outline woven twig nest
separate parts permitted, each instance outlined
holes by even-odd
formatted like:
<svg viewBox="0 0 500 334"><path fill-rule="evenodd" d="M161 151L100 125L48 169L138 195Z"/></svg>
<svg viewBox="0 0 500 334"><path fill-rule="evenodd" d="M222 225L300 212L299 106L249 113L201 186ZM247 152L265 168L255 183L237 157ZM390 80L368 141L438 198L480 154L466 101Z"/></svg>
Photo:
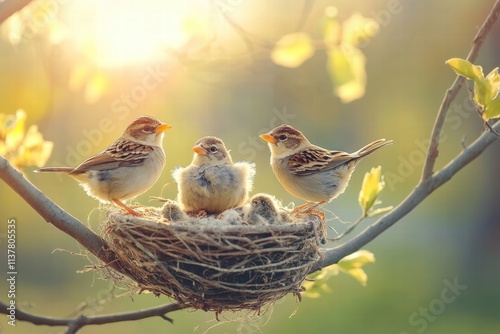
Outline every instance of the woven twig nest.
<svg viewBox="0 0 500 334"><path fill-rule="evenodd" d="M320 256L319 243L324 237L324 224L317 215L301 215L290 223L275 225L233 225L229 222L212 217L192 218L170 223L155 210L148 208L147 219L126 216L111 211L102 227L103 236L120 261L119 265L124 273L135 281L141 290L148 290L157 295L163 294L172 298L182 305L207 311L221 312L227 310L258 310L290 293L300 296L302 282Z"/></svg>

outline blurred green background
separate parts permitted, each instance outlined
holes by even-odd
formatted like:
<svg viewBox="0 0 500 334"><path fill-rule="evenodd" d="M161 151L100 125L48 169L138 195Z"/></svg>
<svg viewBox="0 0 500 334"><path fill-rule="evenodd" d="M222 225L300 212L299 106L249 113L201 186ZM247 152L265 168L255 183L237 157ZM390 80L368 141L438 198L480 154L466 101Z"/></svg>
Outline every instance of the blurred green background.
<svg viewBox="0 0 500 334"><path fill-rule="evenodd" d="M342 1L258 1L168 2L168 16L153 2L124 1L101 5L96 1L40 1L35 12L3 28L0 44L0 112L9 114L24 108L28 124L37 124L45 139L55 143L48 165L73 165L108 146L132 119L147 113L175 126L166 133L167 166L158 184L135 200L146 206L150 196L176 197L176 188L169 171L175 166L190 163L193 143L205 134L223 138L234 159L255 161L257 168L254 192L270 192L285 202L298 201L281 188L269 165L269 150L257 136L284 122L299 127L312 142L327 148L354 151L375 138L392 138L395 143L364 160L358 167L345 194L326 206L344 221L354 221L360 214L357 199L363 176L371 167L381 165L387 184L381 196L384 205L397 205L415 185L420 175L425 148L442 97L456 76L444 62L451 57L466 58L472 39L495 1ZM376 264L367 266L368 284L366 288L344 274L329 280L331 291L316 299L305 298L299 303L289 295L260 318L244 315L222 314L218 323L212 313L186 310L169 314L174 320L174 326L159 318L84 328L80 333L205 333L278 333L500 333L500 224L499 197L500 142L496 142L484 153L408 215L365 247L376 255ZM136 310L170 302L166 297L156 298L148 294L107 298L112 284L93 272L77 273L90 263L87 258L69 253L82 250L74 240L41 219L15 192L0 182L1 242L2 264L5 258L7 218L14 217L17 222L17 304L28 312L55 317L71 316L85 302L84 313L90 315ZM375 19L381 25L375 36L360 47L367 60L367 92L362 98L345 105L334 95L326 67L326 54L321 50L297 69L283 68L270 61L270 47L282 36L300 29L321 40L321 22L326 6L337 6L341 21L356 12ZM97 232L100 218L97 201L88 197L70 177L33 174L33 168L25 168L25 175L52 200ZM482 122L470 108L464 88L452 105L436 167L441 167L461 150L461 139L469 143L483 131ZM476 61L487 72L500 64L500 25L495 26ZM20 322L12 329L1 316L0 333L61 333L65 330ZM328 224L340 232L346 226L333 218ZM0 280L1 299L6 301L6 280ZM240 35L242 27L252 41L250 48ZM301 25L304 5L312 8ZM455 281L462 287L454 293L449 288ZM233 28L224 15L239 26Z"/></svg>

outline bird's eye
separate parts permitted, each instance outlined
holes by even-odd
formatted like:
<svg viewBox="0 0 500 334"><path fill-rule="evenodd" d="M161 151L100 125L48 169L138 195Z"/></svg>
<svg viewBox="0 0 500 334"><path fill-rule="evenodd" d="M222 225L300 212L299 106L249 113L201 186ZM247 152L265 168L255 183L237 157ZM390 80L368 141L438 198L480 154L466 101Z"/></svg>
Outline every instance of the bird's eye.
<svg viewBox="0 0 500 334"><path fill-rule="evenodd" d="M283 134L282 133L279 137L280 142L281 141L284 141L288 139L287 135Z"/></svg>
<svg viewBox="0 0 500 334"><path fill-rule="evenodd" d="M210 152L212 153L216 153L218 150L216 146L214 145L210 147Z"/></svg>
<svg viewBox="0 0 500 334"><path fill-rule="evenodd" d="M152 133L154 131L153 127L149 126L144 126L142 129L143 132L146 133Z"/></svg>

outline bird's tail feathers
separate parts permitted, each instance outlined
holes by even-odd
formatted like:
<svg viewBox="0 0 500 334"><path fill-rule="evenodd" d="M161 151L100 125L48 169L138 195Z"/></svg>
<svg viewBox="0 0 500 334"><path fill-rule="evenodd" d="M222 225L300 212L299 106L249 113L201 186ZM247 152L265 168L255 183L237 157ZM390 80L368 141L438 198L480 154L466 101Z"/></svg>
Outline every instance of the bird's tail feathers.
<svg viewBox="0 0 500 334"><path fill-rule="evenodd" d="M393 143L393 140L380 139L370 143L358 150L355 154L360 157L363 157L368 155L380 148Z"/></svg>
<svg viewBox="0 0 500 334"><path fill-rule="evenodd" d="M71 172L74 168L70 167L44 167L36 170L34 172L38 173L39 172L60 172L67 173Z"/></svg>

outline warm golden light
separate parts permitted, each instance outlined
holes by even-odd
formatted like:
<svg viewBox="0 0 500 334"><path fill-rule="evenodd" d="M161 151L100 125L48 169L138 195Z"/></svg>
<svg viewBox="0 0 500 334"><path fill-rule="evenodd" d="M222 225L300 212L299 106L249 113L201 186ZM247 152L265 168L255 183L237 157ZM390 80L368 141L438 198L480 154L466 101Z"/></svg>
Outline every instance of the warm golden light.
<svg viewBox="0 0 500 334"><path fill-rule="evenodd" d="M91 1L79 3L68 10L74 11L69 14L74 17L72 30L76 31L71 35L76 37L75 41L79 47L98 65L109 67L133 64L139 62L159 60L165 57L167 48L179 49L192 38L193 31L197 33L202 30L199 26L204 24L203 19L193 11L205 12L198 2L196 7L189 1L185 2L171 1L151 1L123 0L118 2L109 2ZM80 15L80 13L91 13L88 15ZM78 25L74 21L79 21Z"/></svg>

